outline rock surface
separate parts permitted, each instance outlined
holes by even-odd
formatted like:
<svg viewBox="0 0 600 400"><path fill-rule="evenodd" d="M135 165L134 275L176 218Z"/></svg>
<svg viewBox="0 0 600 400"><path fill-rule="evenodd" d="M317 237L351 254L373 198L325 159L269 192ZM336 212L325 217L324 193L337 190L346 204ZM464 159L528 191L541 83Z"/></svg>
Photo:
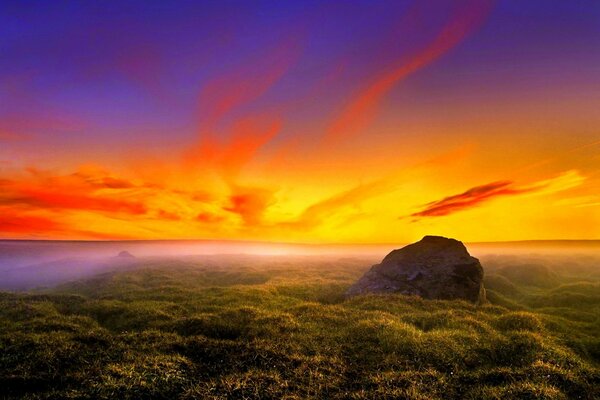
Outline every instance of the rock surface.
<svg viewBox="0 0 600 400"><path fill-rule="evenodd" d="M127 251L122 251L116 256L119 258L136 258L132 254Z"/></svg>
<svg viewBox="0 0 600 400"><path fill-rule="evenodd" d="M485 303L485 290L483 286L483 269L478 259L471 256L461 241L437 236L425 236L422 240L391 252L384 258L380 264L375 265L358 281L348 289L347 296L352 296L370 293L399 293L407 295L417 295L426 299L461 299L476 303Z"/></svg>

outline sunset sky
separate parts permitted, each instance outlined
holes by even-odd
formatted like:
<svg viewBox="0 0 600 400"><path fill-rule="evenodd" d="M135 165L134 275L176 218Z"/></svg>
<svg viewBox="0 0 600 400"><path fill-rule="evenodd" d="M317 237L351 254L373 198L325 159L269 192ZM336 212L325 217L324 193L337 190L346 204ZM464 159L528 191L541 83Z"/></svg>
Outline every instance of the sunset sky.
<svg viewBox="0 0 600 400"><path fill-rule="evenodd" d="M496 241L538 239L600 239L600 1L528 0L364 1L117 1L111 2L3 1L0 7L0 239L230 239L314 243L404 243L432 233L470 241Z"/></svg>

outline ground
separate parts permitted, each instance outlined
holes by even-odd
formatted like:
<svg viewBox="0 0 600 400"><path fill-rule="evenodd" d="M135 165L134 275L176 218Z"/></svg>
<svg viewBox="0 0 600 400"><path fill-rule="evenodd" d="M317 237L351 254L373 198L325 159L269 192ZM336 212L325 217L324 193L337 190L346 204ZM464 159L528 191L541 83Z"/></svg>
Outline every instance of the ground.
<svg viewBox="0 0 600 400"><path fill-rule="evenodd" d="M91 399L284 399L371 399L375 398L438 399L533 399L600 398L600 258L591 256L483 256L489 304L478 306L460 301L430 301L398 295L345 297L343 292L371 266L366 260L313 257L234 257L140 258L133 267L50 288L41 288L24 293L0 292L0 390L2 399L86 398Z"/></svg>

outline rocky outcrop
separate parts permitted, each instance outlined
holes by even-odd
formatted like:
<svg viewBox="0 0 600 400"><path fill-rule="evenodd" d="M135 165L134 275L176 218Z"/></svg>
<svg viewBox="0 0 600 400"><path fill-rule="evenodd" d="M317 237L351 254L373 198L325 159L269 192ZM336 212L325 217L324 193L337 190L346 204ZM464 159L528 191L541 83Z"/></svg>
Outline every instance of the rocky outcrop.
<svg viewBox="0 0 600 400"><path fill-rule="evenodd" d="M384 258L380 264L375 265L358 281L348 289L347 295L352 296L371 293L399 293L407 295L416 295L426 299L460 299L479 304L485 302L485 290L483 286L483 279L484 271L478 259L470 256L464 244L457 240L436 236L425 236L422 240L391 252Z"/></svg>
<svg viewBox="0 0 600 400"><path fill-rule="evenodd" d="M123 258L127 259L136 258L132 254L127 251L122 251L115 257L119 258Z"/></svg>

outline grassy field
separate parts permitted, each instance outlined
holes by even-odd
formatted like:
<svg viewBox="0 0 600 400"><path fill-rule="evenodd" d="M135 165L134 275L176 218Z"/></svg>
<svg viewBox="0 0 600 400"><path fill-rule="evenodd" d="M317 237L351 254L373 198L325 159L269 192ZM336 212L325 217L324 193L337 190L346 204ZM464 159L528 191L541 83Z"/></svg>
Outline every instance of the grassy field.
<svg viewBox="0 0 600 400"><path fill-rule="evenodd" d="M344 292L371 265L363 260L307 257L215 257L171 259L139 259L134 267L55 287L22 293L0 293L0 398L177 399L213 398L256 399L372 399L376 398L439 399L600 399L600 258L589 256L491 256L483 258L489 304L480 307L457 301L431 301L401 296L369 296L345 299Z"/></svg>

